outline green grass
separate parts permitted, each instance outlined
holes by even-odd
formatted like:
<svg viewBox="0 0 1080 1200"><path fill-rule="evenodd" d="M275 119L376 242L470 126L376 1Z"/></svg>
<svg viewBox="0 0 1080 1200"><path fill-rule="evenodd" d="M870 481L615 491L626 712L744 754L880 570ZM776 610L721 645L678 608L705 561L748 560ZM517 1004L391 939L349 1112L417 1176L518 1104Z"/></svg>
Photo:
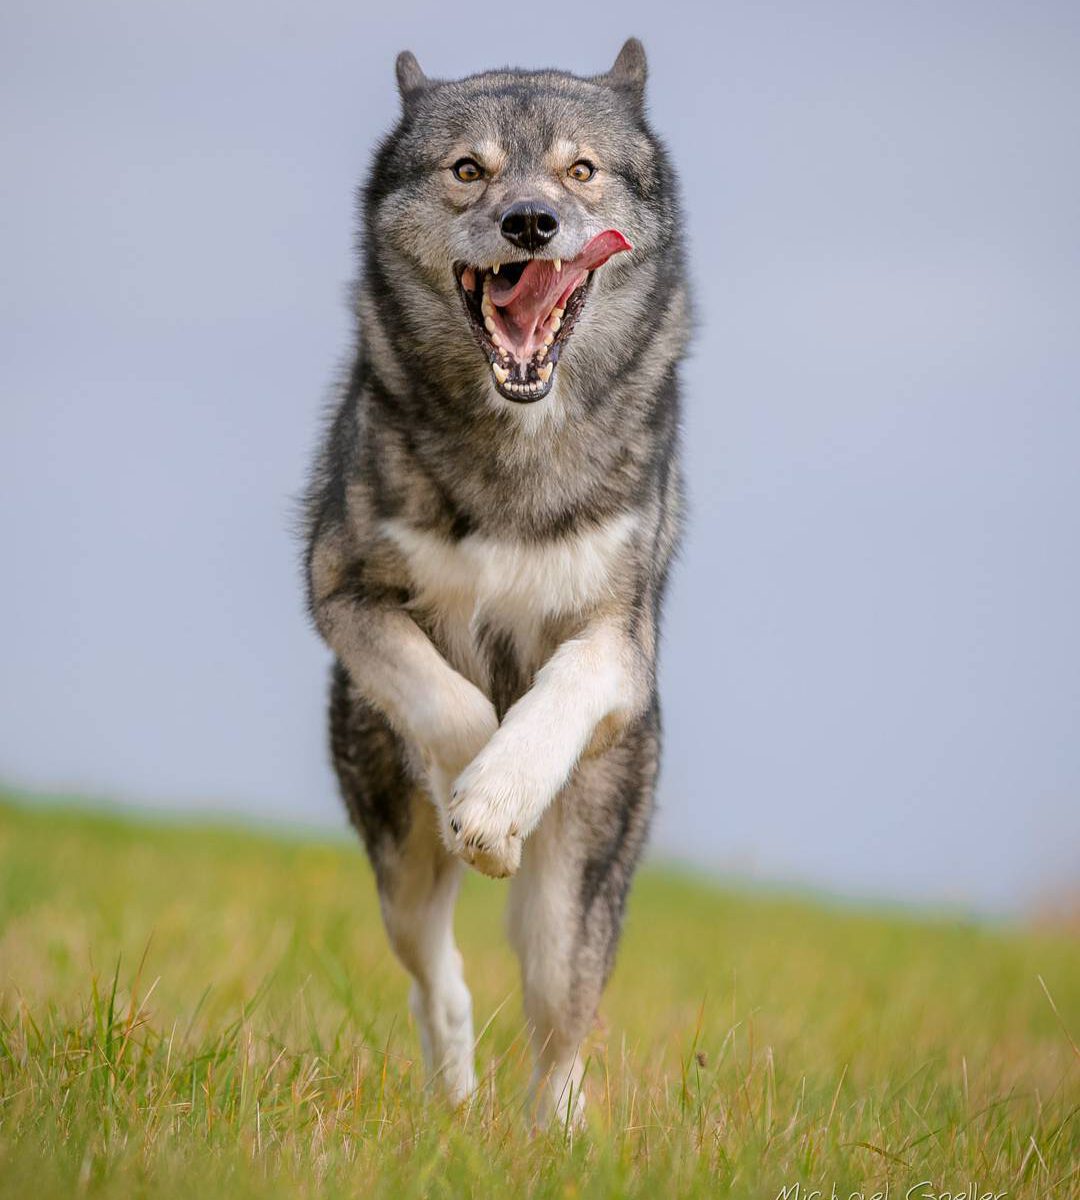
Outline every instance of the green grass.
<svg viewBox="0 0 1080 1200"><path fill-rule="evenodd" d="M854 909L811 899L725 890L658 868L643 872L633 894L621 955L589 1051L587 1129L571 1136L558 1129L530 1137L526 1109L527 1054L515 965L502 937L503 886L470 876L457 923L477 1014L482 1089L470 1109L452 1113L426 1092L415 1032L405 1010L406 980L385 947L368 867L351 842L304 840L213 827L169 825L53 808L0 804L0 1196L320 1197L493 1195L774 1197L783 1186L849 1193L961 1193L969 1186L1015 1197L1076 1196L1080 1190L1080 1062L1074 1045L1080 1013L1080 952L1065 928L997 928L962 919Z"/></svg>

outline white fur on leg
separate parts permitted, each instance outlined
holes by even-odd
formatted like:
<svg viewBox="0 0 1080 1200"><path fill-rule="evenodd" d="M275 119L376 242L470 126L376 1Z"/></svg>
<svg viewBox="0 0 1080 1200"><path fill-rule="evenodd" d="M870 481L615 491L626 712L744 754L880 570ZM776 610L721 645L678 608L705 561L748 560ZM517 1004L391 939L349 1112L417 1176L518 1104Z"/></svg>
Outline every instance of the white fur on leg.
<svg viewBox="0 0 1080 1200"><path fill-rule="evenodd" d="M426 1067L430 1075L454 1104L461 1103L475 1090L476 1084L473 1056L473 1030L471 996L464 982L459 953L453 949L454 964L443 964L439 977L423 985L415 978L409 996L410 1008L418 1027Z"/></svg>
<svg viewBox="0 0 1080 1200"><path fill-rule="evenodd" d="M522 839L528 836L564 784L603 719L619 709L633 709L638 692L632 668L632 656L623 633L604 622L562 644L538 674L532 688L511 707L498 730L453 784L447 813L454 836L450 849L484 873L497 876L515 873L520 862Z"/></svg>
<svg viewBox="0 0 1080 1200"><path fill-rule="evenodd" d="M583 1068L578 1046L592 1017L592 1001L576 996L573 969L574 943L579 931L577 903L579 873L577 867L567 855L567 840L564 836L561 800L549 809L525 847L521 869L512 884L508 913L509 935L521 965L525 1012L530 1024L535 1061L531 1087L534 1112L538 1123L568 1119L576 1126L583 1120L584 1099L581 1087Z"/></svg>
<svg viewBox="0 0 1080 1200"><path fill-rule="evenodd" d="M540 1126L555 1123L577 1129L583 1125L585 1104L582 1089L583 1063L577 1046L554 1046L550 1044L546 1047L537 1047L537 1058L534 1068L531 1085L536 1123Z"/></svg>
<svg viewBox="0 0 1080 1200"><path fill-rule="evenodd" d="M416 1020L428 1073L455 1104L463 1100L476 1088L471 996L464 981L462 959L453 941L453 913L462 867L446 854L439 841L433 808L421 803L413 808L413 827L392 873L393 885L381 898L385 923L393 949L413 979L409 1005Z"/></svg>

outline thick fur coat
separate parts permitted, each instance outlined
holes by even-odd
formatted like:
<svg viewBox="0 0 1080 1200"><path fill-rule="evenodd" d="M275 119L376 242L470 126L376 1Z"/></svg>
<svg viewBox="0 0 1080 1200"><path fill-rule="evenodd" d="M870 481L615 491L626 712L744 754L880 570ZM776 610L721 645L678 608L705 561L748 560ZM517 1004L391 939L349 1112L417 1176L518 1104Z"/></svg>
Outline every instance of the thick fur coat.
<svg viewBox="0 0 1080 1200"><path fill-rule="evenodd" d="M456 1101L474 1089L472 1008L452 934L453 904L463 864L510 881L510 935L521 960L525 1008L534 1042L536 1113L580 1113L581 1046L613 962L627 891L648 830L659 754L656 664L660 610L681 518L678 374L689 322L679 215L672 167L644 114L645 56L632 38L608 73L585 79L557 71L495 71L452 82L428 80L410 53L397 60L402 118L378 149L362 199L362 266L356 301L358 336L354 366L325 437L307 498L307 583L312 620L336 656L329 713L333 756L343 795L373 863L389 938L414 983L411 999L429 1070Z"/></svg>

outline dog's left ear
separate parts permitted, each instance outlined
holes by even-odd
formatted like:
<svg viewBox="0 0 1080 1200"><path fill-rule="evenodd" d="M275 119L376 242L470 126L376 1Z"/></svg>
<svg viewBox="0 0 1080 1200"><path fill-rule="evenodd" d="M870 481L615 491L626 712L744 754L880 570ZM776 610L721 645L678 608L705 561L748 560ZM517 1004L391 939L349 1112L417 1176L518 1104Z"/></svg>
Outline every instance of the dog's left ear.
<svg viewBox="0 0 1080 1200"><path fill-rule="evenodd" d="M420 93L427 89L430 83L414 54L408 50L400 52L396 60L396 79L403 106L407 110Z"/></svg>
<svg viewBox="0 0 1080 1200"><path fill-rule="evenodd" d="M624 44L610 70L598 78L614 89L623 93L630 99L638 110L643 109L645 86L647 75L647 62L644 46L638 38L632 36Z"/></svg>

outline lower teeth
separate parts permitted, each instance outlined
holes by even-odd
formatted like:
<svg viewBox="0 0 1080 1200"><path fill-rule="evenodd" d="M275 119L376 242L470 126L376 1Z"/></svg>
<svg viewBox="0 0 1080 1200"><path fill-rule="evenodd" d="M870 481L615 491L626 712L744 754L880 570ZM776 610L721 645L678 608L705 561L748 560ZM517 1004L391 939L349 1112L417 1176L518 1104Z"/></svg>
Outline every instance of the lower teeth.
<svg viewBox="0 0 1080 1200"><path fill-rule="evenodd" d="M553 308L544 325L543 351L545 360L543 365L531 364L535 371L535 379L524 381L511 380L510 375L515 363L500 337L495 319L495 311L489 293L491 277L486 275L483 280L483 293L481 303L481 318L483 329L494 348L496 357L490 364L493 375L499 387L516 395L527 396L544 392L551 379L560 348L553 343L562 326L566 312L566 306ZM491 273L498 274L498 266Z"/></svg>
<svg viewBox="0 0 1080 1200"><path fill-rule="evenodd" d="M549 381L554 368L554 363L549 362L543 367L537 369L538 379L530 381L519 382L510 380L508 371L498 363L491 363L491 370L497 382L500 386L517 394L529 394L542 391L544 387Z"/></svg>

